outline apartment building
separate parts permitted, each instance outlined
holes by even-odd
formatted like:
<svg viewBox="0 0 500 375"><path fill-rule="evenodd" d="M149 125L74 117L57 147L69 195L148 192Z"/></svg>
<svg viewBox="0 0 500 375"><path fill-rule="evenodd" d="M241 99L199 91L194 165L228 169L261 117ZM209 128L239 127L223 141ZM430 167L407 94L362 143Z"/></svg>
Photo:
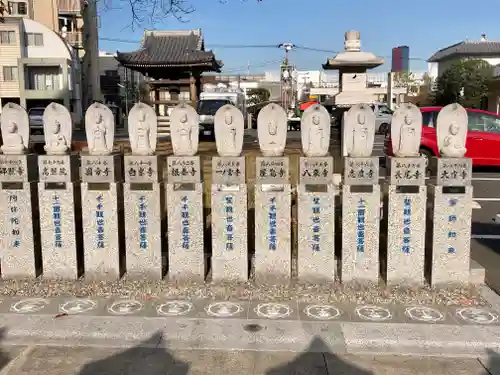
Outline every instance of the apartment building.
<svg viewBox="0 0 500 375"><path fill-rule="evenodd" d="M99 20L97 14L96 0L12 0L7 2L8 13L5 18L21 18L34 20L58 34L65 39L81 60L81 80L86 84L81 86L82 94L82 105L85 110L94 100L102 100L99 84L98 59L98 34Z"/></svg>
<svg viewBox="0 0 500 375"><path fill-rule="evenodd" d="M81 106L80 61L76 53L60 35L39 22L26 18L8 17L4 23L0 23L0 101L1 107L8 102L15 102L28 109L35 107L44 107L53 101L63 104L70 110L76 119L82 114Z"/></svg>

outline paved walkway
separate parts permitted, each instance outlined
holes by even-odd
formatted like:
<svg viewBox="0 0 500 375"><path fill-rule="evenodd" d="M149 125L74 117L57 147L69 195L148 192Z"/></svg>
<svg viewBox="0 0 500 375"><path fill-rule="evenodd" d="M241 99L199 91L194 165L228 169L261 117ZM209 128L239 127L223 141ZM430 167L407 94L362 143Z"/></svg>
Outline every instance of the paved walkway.
<svg viewBox="0 0 500 375"><path fill-rule="evenodd" d="M35 338L38 344L55 345L94 345L120 347L148 346L182 350L196 349L307 352L346 354L366 354L371 353L429 355L446 355L470 357L484 356L487 351L500 349L499 303L492 301L493 308L428 306L370 305L335 305L307 304L290 301L263 301L149 300L134 300L115 298L103 299L99 298L87 299L57 297L45 299L31 298L5 298L0 304L0 342L12 344L27 344Z"/></svg>
<svg viewBox="0 0 500 375"><path fill-rule="evenodd" d="M496 364L489 358L480 359L424 358L413 357L336 355L331 353L305 353L199 350L173 350L135 347L127 349L85 347L55 347L31 346L4 347L0 355L0 375L193 375L320 375L480 375L495 374Z"/></svg>

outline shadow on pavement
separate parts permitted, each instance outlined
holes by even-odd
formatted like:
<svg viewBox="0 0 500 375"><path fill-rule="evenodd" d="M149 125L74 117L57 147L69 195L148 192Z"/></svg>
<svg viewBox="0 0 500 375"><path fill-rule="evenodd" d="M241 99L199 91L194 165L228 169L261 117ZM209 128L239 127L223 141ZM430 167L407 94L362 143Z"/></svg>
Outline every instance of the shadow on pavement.
<svg viewBox="0 0 500 375"><path fill-rule="evenodd" d="M12 359L8 354L1 349L0 350L0 372ZM0 343L2 342L7 332L7 328L3 327L1 327L0 330Z"/></svg>
<svg viewBox="0 0 500 375"><path fill-rule="evenodd" d="M320 337L315 337L305 352L299 353L293 361L267 371L264 375L297 375L301 374L316 375L374 375L373 372L366 370L345 361L331 352L326 343Z"/></svg>
<svg viewBox="0 0 500 375"><path fill-rule="evenodd" d="M110 357L84 365L79 375L163 375L167 374L172 375L187 375L189 371L189 365L181 360L175 359L173 355L166 349L154 347L162 341L162 332L157 332L147 340L135 347L123 351Z"/></svg>

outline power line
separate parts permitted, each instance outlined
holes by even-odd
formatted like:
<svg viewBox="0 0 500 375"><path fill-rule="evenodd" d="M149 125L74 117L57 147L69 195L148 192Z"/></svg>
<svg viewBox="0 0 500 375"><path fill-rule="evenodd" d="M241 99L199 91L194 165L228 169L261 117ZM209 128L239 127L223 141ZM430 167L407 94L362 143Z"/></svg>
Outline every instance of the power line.
<svg viewBox="0 0 500 375"><path fill-rule="evenodd" d="M232 49L249 49L256 48L254 49L265 48L282 48L285 44L281 43L281 44L255 45L236 45L214 44L207 44L207 46L211 48ZM296 45L292 44L290 51L294 51L301 50L313 52L335 54L342 52L343 51L337 51L304 46ZM106 41L119 43L123 43L136 44L142 41L136 40L109 38L103 37L98 39L102 41ZM413 57L409 57L409 60L418 61L427 61L427 58ZM392 59L392 56L381 56L385 59Z"/></svg>

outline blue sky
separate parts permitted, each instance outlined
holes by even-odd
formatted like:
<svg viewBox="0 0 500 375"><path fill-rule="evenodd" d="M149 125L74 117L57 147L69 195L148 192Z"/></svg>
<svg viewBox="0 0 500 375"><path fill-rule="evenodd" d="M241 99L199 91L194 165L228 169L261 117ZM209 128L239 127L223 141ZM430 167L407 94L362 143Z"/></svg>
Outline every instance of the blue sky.
<svg viewBox="0 0 500 375"><path fill-rule="evenodd" d="M205 37L206 47L213 49L218 59L224 60L224 70L233 73L245 73L249 62L251 72L275 71L277 67L276 61L283 57L283 52L277 48L222 48L228 45L277 45L288 41L300 46L325 50L338 51L343 49L344 31L355 29L361 32L362 50L369 51L386 58L386 65L377 70L390 71L390 58L392 46L409 45L411 57L422 60L410 60L410 69L416 71L427 70L426 60L437 50L465 39L479 39L483 31L490 40L500 39L500 30L498 26L498 0L484 0L477 2L462 0L422 0L418 2L389 0L376 2L364 0L261 0L186 0L195 8L195 12L186 16L187 23L178 22L174 17L167 17L163 22L153 25L146 23L134 29L127 26L132 19L128 1L118 0L104 0L110 7L100 12L101 24L98 35L102 38L136 41L140 39L144 29L190 29L201 28ZM291 61L301 70L318 70L328 57L335 54L326 52L315 52L297 49L291 53ZM99 48L108 52L135 50L139 43L128 43L100 40Z"/></svg>

